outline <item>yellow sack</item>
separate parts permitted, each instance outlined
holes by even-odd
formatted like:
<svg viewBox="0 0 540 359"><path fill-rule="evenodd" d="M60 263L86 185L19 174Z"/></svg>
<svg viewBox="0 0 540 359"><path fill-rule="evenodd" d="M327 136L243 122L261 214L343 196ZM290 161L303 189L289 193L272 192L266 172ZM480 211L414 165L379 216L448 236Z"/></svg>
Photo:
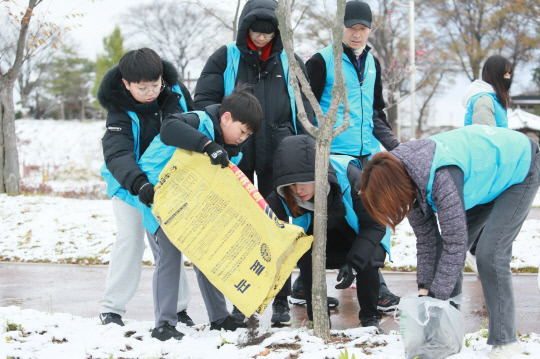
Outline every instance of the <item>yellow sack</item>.
<svg viewBox="0 0 540 359"><path fill-rule="evenodd" d="M194 263L219 290L249 318L255 311L262 313L268 304L283 286L299 259L311 246L314 237L305 234L302 228L279 220L273 213L262 196L244 174L231 162L227 168L211 164L207 156L199 153L178 149L160 174L160 180L156 187L152 212L171 242Z"/></svg>

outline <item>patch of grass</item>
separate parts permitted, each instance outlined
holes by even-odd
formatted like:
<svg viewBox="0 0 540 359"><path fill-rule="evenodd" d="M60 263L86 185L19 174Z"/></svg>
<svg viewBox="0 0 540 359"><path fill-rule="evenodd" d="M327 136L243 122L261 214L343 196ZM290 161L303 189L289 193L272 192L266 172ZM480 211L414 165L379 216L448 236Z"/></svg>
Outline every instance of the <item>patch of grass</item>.
<svg viewBox="0 0 540 359"><path fill-rule="evenodd" d="M349 354L348 353L347 348L345 348L344 351L339 353L338 358L339 359L347 359L349 358ZM353 354L351 358L351 359L355 359L355 355Z"/></svg>
<svg viewBox="0 0 540 359"><path fill-rule="evenodd" d="M17 324L6 321L6 327L5 331L7 332L12 331L23 331L21 324Z"/></svg>
<svg viewBox="0 0 540 359"><path fill-rule="evenodd" d="M515 273L537 273L539 272L539 268L537 267L533 267L529 266L527 267L520 268L514 269L512 269L512 272Z"/></svg>
<svg viewBox="0 0 540 359"><path fill-rule="evenodd" d="M26 243L29 243L32 237L32 230L30 230L26 233L25 238Z"/></svg>
<svg viewBox="0 0 540 359"><path fill-rule="evenodd" d="M279 349L292 350L296 351L300 349L301 347L301 345L294 343L274 343L270 345L265 348L277 350Z"/></svg>
<svg viewBox="0 0 540 359"><path fill-rule="evenodd" d="M131 337L132 335L136 333L136 331L128 331L124 333L124 337L127 338Z"/></svg>
<svg viewBox="0 0 540 359"><path fill-rule="evenodd" d="M68 342L68 340L66 338L58 339L54 336L53 336L51 341L56 344L60 344Z"/></svg>

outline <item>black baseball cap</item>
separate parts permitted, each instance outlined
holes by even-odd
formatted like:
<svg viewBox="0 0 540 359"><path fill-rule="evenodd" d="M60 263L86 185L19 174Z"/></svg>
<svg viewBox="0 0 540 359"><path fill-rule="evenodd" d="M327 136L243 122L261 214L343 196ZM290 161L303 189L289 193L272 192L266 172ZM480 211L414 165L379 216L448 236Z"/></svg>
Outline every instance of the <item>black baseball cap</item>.
<svg viewBox="0 0 540 359"><path fill-rule="evenodd" d="M357 24L361 24L371 29L372 13L370 7L367 3L360 1L350 1L346 3L344 22L344 26L348 28Z"/></svg>

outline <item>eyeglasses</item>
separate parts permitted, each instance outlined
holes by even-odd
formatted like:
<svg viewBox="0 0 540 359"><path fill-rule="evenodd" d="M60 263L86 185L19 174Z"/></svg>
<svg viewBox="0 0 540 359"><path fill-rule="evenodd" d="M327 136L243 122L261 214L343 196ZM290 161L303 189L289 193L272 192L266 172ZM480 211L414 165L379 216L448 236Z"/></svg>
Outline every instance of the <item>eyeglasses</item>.
<svg viewBox="0 0 540 359"><path fill-rule="evenodd" d="M250 37L254 39L257 39L261 37L261 36L266 40L270 40L274 38L275 36L275 34L273 32L271 36L267 36L269 35L264 33L259 32L255 32L251 30L250 31Z"/></svg>
<svg viewBox="0 0 540 359"><path fill-rule="evenodd" d="M155 85L151 87L147 88L140 89L138 90L138 94L142 96L148 94L149 92L153 92L155 95L156 93L158 94L164 90L165 86L166 85L162 82L161 81L161 85Z"/></svg>

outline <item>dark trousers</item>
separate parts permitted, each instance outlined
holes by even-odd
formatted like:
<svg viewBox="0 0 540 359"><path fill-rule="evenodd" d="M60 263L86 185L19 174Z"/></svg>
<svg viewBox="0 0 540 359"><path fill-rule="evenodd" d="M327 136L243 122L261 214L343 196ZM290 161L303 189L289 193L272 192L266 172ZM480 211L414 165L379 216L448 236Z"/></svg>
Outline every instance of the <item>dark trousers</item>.
<svg viewBox="0 0 540 359"><path fill-rule="evenodd" d="M379 295L379 288L380 284L379 277L379 268L371 266L364 270L357 272L356 279L356 284L357 298L360 306L359 319L366 318L371 318L379 315L377 308L377 303ZM312 305L312 251L311 249L299 260L300 276L306 297L307 313L310 320L313 320ZM336 269L341 267L345 262L345 257L342 251L333 251L332 243L327 242L327 259L326 268L331 269Z"/></svg>

